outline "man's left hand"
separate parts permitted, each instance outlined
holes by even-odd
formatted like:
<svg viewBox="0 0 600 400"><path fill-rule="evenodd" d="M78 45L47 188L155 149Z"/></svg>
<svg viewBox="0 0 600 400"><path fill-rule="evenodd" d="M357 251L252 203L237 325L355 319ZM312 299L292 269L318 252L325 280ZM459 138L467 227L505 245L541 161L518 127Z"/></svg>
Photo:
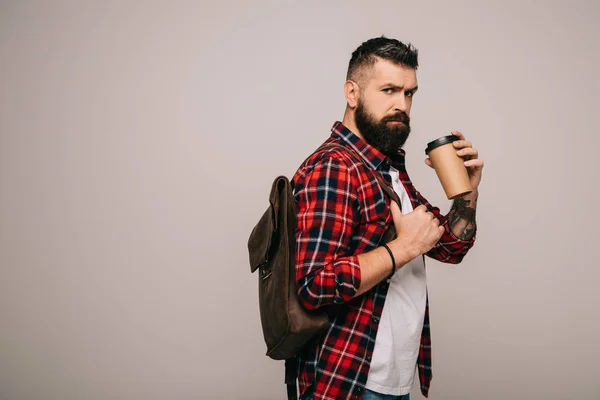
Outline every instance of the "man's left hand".
<svg viewBox="0 0 600 400"><path fill-rule="evenodd" d="M454 131L451 133L461 139L452 143L457 150L457 154L465 160L464 164L467 168L471 186L474 192L477 190L480 183L484 164L483 160L478 158L478 150L472 146L470 142L466 141L464 135L458 131ZM428 156L424 162L430 167L434 168Z"/></svg>

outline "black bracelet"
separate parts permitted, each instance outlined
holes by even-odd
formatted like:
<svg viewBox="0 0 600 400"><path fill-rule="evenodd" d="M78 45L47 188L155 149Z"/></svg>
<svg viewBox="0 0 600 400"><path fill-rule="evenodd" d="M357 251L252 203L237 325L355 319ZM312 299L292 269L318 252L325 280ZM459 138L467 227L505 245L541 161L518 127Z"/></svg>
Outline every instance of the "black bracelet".
<svg viewBox="0 0 600 400"><path fill-rule="evenodd" d="M390 274L387 279L389 279L393 276L396 271L396 264L395 259L392 252L388 246L387 244L383 244L383 246L388 252L391 258L392 262L392 269Z"/></svg>

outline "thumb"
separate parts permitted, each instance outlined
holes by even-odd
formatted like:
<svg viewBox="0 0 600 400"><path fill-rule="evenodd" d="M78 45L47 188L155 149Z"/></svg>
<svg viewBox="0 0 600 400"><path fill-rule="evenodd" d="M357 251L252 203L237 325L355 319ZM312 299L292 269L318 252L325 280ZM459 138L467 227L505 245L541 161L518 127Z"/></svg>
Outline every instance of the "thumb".
<svg viewBox="0 0 600 400"><path fill-rule="evenodd" d="M395 201L391 201L390 208L393 220L396 227L400 221L403 217L403 215L398 205Z"/></svg>

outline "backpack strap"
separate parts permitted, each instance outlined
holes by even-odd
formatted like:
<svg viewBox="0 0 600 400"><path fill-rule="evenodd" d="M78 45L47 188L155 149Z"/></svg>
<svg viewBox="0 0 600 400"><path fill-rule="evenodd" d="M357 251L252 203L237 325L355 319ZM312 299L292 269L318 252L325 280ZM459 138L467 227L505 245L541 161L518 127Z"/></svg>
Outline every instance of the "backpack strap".
<svg viewBox="0 0 600 400"><path fill-rule="evenodd" d="M297 387L297 359L295 356L294 358L286 359L285 362L285 383L287 387L287 400L298 400Z"/></svg>

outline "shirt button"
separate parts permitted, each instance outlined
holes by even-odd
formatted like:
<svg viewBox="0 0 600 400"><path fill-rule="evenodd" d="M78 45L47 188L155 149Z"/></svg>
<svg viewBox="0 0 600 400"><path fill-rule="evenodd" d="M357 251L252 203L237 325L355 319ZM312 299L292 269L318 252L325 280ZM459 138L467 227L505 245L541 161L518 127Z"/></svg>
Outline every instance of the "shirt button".
<svg viewBox="0 0 600 400"><path fill-rule="evenodd" d="M388 278L387 280L386 278L386 283L390 283L391 281L392 280Z"/></svg>
<svg viewBox="0 0 600 400"><path fill-rule="evenodd" d="M380 320L378 317L373 317L373 322L376 324L378 324Z"/></svg>
<svg viewBox="0 0 600 400"><path fill-rule="evenodd" d="M371 361L371 356L367 356L366 359L367 361Z"/></svg>

